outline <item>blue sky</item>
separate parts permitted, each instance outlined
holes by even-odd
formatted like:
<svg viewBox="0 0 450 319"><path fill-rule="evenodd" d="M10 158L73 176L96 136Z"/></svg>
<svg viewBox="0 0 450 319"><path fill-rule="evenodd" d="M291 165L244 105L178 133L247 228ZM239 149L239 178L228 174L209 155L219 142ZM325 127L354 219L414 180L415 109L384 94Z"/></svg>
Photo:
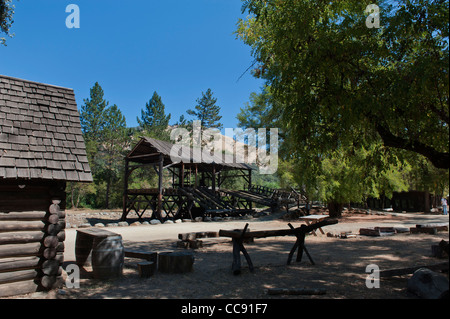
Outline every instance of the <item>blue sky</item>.
<svg viewBox="0 0 450 319"><path fill-rule="evenodd" d="M101 85L110 104L117 104L125 116L128 126L137 126L136 119L155 90L161 96L167 112L172 114L171 124L177 121L182 114L186 115L186 110L195 106L195 100L210 87L221 109L223 127L237 127L236 116L240 109L249 100L250 92L259 91L263 83L248 72L238 81L240 77L253 62L249 48L233 35L239 18L244 17L241 13L242 0L138 0L130 1L108 0L22 0L13 2L16 6L13 28L16 37L7 40L7 47L0 46L0 74L66 87L74 88L79 109L84 99L89 97L89 90L97 81ZM80 29L67 29L65 22L68 15L65 11L68 4L77 4L80 9Z"/></svg>

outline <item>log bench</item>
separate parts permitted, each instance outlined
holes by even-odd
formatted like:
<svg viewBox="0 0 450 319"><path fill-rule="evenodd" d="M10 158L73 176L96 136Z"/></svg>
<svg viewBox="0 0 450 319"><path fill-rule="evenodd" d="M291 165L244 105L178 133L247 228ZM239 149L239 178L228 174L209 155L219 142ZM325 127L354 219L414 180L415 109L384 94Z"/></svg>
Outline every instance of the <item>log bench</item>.
<svg viewBox="0 0 450 319"><path fill-rule="evenodd" d="M317 223L309 225L303 225L299 228L295 228L290 224L288 224L289 229L275 230L255 231L249 232L248 229L249 224L247 224L243 230L219 230L219 236L232 238L233 248L233 255L232 270L234 275L239 275L241 272L241 268L240 253L242 253L246 259L250 272L254 272L254 267L250 257L244 245L244 240L248 239L261 238L284 236L296 236L296 241L288 256L287 264L290 265L295 251L298 250L296 262L301 262L304 253L306 254L312 264L315 265L314 261L305 246L305 235L319 228L330 225L336 224L339 222L334 219L327 219Z"/></svg>

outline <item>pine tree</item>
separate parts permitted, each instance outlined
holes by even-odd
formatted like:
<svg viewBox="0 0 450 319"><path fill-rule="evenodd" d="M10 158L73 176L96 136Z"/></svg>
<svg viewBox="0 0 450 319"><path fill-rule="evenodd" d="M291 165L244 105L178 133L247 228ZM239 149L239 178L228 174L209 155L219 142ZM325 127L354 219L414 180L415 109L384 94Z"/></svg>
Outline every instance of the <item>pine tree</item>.
<svg viewBox="0 0 450 319"><path fill-rule="evenodd" d="M204 94L202 91L202 97L196 100L197 104L195 107L195 110L188 110L186 114L193 116L197 119L201 121L201 125L203 129L212 128L222 129L223 125L219 122L223 117L219 115L220 111L220 106L216 105L217 99L213 97L213 93L210 88Z"/></svg>
<svg viewBox="0 0 450 319"><path fill-rule="evenodd" d="M148 103L146 103L145 109L141 111L141 118L137 118L138 123L141 130L146 131L146 134L152 137L165 140L168 140L169 136L167 129L171 118L171 114L165 115L165 106L162 101L161 97L155 91L153 95Z"/></svg>
<svg viewBox="0 0 450 319"><path fill-rule="evenodd" d="M90 90L90 99L84 99L84 104L81 108L80 116L80 120L84 137L86 141L97 141L101 139L101 135L105 124L105 119L104 112L108 106L108 102L104 98L104 91L97 81L94 86Z"/></svg>

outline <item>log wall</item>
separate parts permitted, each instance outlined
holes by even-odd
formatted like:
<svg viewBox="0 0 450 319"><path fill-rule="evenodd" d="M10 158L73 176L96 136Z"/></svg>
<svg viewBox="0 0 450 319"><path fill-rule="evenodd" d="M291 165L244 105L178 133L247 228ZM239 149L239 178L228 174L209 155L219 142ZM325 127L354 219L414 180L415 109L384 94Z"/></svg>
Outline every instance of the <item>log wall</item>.
<svg viewBox="0 0 450 319"><path fill-rule="evenodd" d="M65 230L65 183L56 182L52 183L44 182L40 183L20 182L5 184L1 181L0 186L0 297L10 296L54 289L62 282L61 278L64 248Z"/></svg>

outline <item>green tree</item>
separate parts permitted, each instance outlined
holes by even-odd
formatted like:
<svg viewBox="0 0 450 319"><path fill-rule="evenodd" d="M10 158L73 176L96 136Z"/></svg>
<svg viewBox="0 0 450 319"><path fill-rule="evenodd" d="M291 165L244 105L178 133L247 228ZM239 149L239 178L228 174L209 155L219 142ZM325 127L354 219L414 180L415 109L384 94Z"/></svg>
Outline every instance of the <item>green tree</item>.
<svg viewBox="0 0 450 319"><path fill-rule="evenodd" d="M123 154L129 144L128 137L129 131L126 127L126 123L125 118L122 114L117 105L107 106L110 104L104 98L104 93L98 81L90 91L90 98L84 100L85 104L81 108L80 117L83 135L85 140L86 150L94 181L93 186L88 188L71 185L70 190L70 195L72 199L76 196L84 196L84 200L73 200L73 204L83 202L86 206L109 208L111 205L111 197L116 193L120 193L122 186L120 180L122 175L122 160ZM118 204L114 201L114 205Z"/></svg>
<svg viewBox="0 0 450 319"><path fill-rule="evenodd" d="M161 97L155 91L152 97L148 103L146 103L145 109L141 110L141 118L136 118L139 124L139 128L144 131L147 135L158 139L167 140L171 137L167 130L169 125L171 114L165 115L165 106L162 101Z"/></svg>
<svg viewBox="0 0 450 319"><path fill-rule="evenodd" d="M5 35L9 37L13 37L14 35L10 33L10 29L14 21L13 19L14 11L14 5L12 5L12 0L0 0L0 33L4 33ZM4 37L0 37L0 44L6 46L6 38Z"/></svg>
<svg viewBox="0 0 450 319"><path fill-rule="evenodd" d="M365 8L374 1L368 0L317 1L305 0L269 1L246 0L242 9L251 15L245 20L240 20L237 33L240 38L251 47L257 66L253 72L255 76L265 79L275 99L285 128L289 128L297 156L332 157L338 147L349 154L363 147L382 142L384 146L392 150L385 152L395 163L397 156L407 154L396 150L404 150L420 154L430 160L436 168L449 169L449 53L449 1L418 0L378 1L381 14L381 27L369 29L366 24Z"/></svg>
<svg viewBox="0 0 450 319"><path fill-rule="evenodd" d="M220 106L216 105L217 101L217 98L214 98L211 89L207 89L206 93L202 92L202 97L196 100L197 104L194 110L191 109L187 110L187 114L202 122L201 123L201 128L216 128L220 130L224 126L219 122L223 117L219 115L220 113Z"/></svg>
<svg viewBox="0 0 450 319"><path fill-rule="evenodd" d="M107 108L109 103L104 99L104 91L97 81L90 90L90 99L84 99L84 104L81 108L80 119L82 130L85 140L89 141L93 141L97 142L103 139L102 135L105 123L106 123L105 112Z"/></svg>
<svg viewBox="0 0 450 319"><path fill-rule="evenodd" d="M102 155L104 158L103 175L106 183L105 198L105 207L110 209L110 199L112 191L119 192L122 188L121 184L116 183L121 179L123 168L123 160L125 147L128 138L125 118L122 114L116 104L106 110L105 115L107 119L104 129L102 148Z"/></svg>

